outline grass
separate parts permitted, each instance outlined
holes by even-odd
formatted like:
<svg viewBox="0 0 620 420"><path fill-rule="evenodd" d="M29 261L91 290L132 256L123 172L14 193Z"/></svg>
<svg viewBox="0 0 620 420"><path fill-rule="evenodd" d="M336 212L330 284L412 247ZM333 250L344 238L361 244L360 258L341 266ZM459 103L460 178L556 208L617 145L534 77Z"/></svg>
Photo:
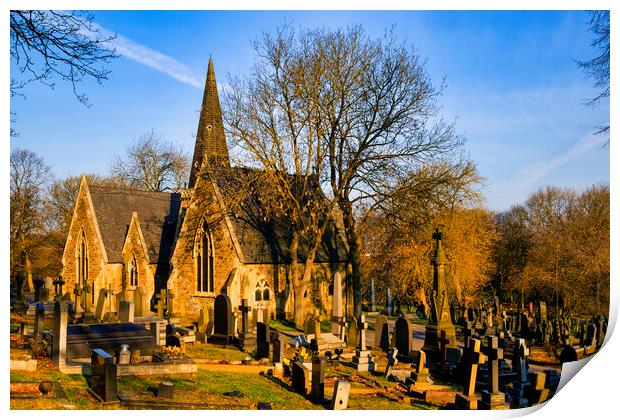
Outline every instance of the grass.
<svg viewBox="0 0 620 420"><path fill-rule="evenodd" d="M242 352L241 350L231 347L222 347L211 344L196 343L190 346L186 346L186 355L194 359L208 359L216 362L224 360L231 361L239 361L248 356L248 353Z"/></svg>
<svg viewBox="0 0 620 420"><path fill-rule="evenodd" d="M269 321L269 326L277 330L282 331L294 331L298 332L303 331L303 329L297 328L292 321L278 319L276 320Z"/></svg>

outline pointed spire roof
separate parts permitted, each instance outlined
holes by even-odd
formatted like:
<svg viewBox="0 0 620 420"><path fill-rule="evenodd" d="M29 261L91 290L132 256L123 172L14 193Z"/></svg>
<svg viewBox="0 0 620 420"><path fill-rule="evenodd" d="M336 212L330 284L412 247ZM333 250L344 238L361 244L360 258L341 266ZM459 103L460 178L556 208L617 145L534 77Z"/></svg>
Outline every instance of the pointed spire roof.
<svg viewBox="0 0 620 420"><path fill-rule="evenodd" d="M221 165L228 166L230 165L223 124L222 115L218 94L213 62L213 60L210 56L208 67L196 139L189 183L190 188L194 187L198 173L205 158L209 164L214 166Z"/></svg>

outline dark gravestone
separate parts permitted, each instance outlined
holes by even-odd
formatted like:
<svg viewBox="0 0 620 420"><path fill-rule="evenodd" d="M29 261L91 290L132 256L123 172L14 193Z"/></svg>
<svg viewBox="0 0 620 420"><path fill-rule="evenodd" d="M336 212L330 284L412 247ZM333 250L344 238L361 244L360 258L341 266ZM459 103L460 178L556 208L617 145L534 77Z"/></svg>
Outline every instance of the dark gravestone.
<svg viewBox="0 0 620 420"><path fill-rule="evenodd" d="M487 339L487 345L482 349L487 359L488 371L488 386L487 390L482 391L482 401L480 407L483 409L507 409L508 407L505 401L505 395L499 392L499 362L503 357L503 349L499 348L498 339L496 336L489 336Z"/></svg>
<svg viewBox="0 0 620 420"><path fill-rule="evenodd" d="M315 403L322 403L324 399L325 383L325 364L322 359L318 358L314 358L312 365L312 380L311 384L312 392L312 398Z"/></svg>
<svg viewBox="0 0 620 420"><path fill-rule="evenodd" d="M397 319L395 324L395 328L394 332L395 338L395 346L398 350L401 356L407 358L410 352L412 344L412 334L413 332L412 327L409 321L406 317L402 316Z"/></svg>
<svg viewBox="0 0 620 420"><path fill-rule="evenodd" d="M272 339L273 350L273 354L270 360L274 363L282 363L282 360L284 357L285 346L286 344L284 340L280 338L280 334L276 332L276 336Z"/></svg>
<svg viewBox="0 0 620 420"><path fill-rule="evenodd" d="M389 326L388 319L384 315L380 315L376 320L375 325L375 347L378 347L387 352L389 349L390 344L389 339Z"/></svg>
<svg viewBox="0 0 620 420"><path fill-rule="evenodd" d="M33 282L35 290L34 291L34 301L37 302L41 301L41 291L44 285L44 280L39 278L38 278L33 281Z"/></svg>
<svg viewBox="0 0 620 420"><path fill-rule="evenodd" d="M475 389L478 367L479 364L484 363L486 357L480 351L481 341L472 337L469 347L465 349L463 354L465 363L465 373L463 390L463 394L457 394L455 402L458 407L464 409L477 409L478 405L478 401L475 395Z"/></svg>
<svg viewBox="0 0 620 420"><path fill-rule="evenodd" d="M578 359L577 352L571 345L567 344L565 345L564 345L561 352L559 356L560 363L563 364L569 362L577 361Z"/></svg>
<svg viewBox="0 0 620 420"><path fill-rule="evenodd" d="M155 346L153 338L153 331L149 331L142 325L130 323L103 323L99 324L74 324L66 327L66 356L69 358L81 358L90 356L90 349L99 348L111 353L115 353L122 344L128 344L132 350L141 350L143 353L152 350Z"/></svg>
<svg viewBox="0 0 620 420"><path fill-rule="evenodd" d="M292 378L292 386L295 392L304 395L308 394L310 387L310 379L311 371L304 366L301 362L294 362L292 365L291 380Z"/></svg>
<svg viewBox="0 0 620 420"><path fill-rule="evenodd" d="M230 299L227 295L220 294L216 297L214 305L214 331L213 335L209 337L209 342L224 345L231 344L234 339L234 321L232 311L232 305Z"/></svg>
<svg viewBox="0 0 620 420"><path fill-rule="evenodd" d="M91 365L90 388L99 398L106 402L117 401L117 366L114 362L113 356L101 349L96 348L92 351L91 358Z"/></svg>
<svg viewBox="0 0 620 420"><path fill-rule="evenodd" d="M257 359L267 358L269 357L270 337L270 333L269 326L265 323L261 322L257 322L256 326L257 330L257 348L256 355Z"/></svg>

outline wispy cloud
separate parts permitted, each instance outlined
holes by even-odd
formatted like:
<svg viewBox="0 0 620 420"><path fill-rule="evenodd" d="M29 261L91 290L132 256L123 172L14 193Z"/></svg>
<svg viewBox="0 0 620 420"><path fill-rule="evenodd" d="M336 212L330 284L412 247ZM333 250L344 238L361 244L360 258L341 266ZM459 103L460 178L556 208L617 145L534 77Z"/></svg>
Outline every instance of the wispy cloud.
<svg viewBox="0 0 620 420"><path fill-rule="evenodd" d="M498 192L507 192L511 194L522 192L529 189L548 174L564 164L582 155L597 146L600 146L608 140L605 136L589 134L578 141L563 152L555 157L551 157L547 159L528 163L520 168L514 178L508 181L495 183L494 189Z"/></svg>
<svg viewBox="0 0 620 420"><path fill-rule="evenodd" d="M203 82L200 77L187 66L173 58L134 41L128 38L113 32L97 24L100 35L106 37L114 37L108 43L109 47L115 49L117 53L129 59L163 73L181 82L200 89L203 87ZM92 36L92 33L85 32L85 35Z"/></svg>

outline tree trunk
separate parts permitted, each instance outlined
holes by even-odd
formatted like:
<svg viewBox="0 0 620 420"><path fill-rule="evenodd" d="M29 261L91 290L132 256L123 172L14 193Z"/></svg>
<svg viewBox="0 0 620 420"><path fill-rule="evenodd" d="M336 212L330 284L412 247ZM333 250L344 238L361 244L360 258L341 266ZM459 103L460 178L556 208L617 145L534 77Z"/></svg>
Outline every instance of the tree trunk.
<svg viewBox="0 0 620 420"><path fill-rule="evenodd" d="M293 320L296 327L303 327L304 318L303 309L303 296L305 291L302 283L299 277L298 251L299 239L299 235L296 229L293 229L291 241L289 246L289 250L291 259L289 279L291 286L293 297Z"/></svg>
<svg viewBox="0 0 620 420"><path fill-rule="evenodd" d="M354 315L357 319L361 315L362 309L361 265L360 246L359 239L355 227L355 221L352 209L352 205L350 201L346 200L340 200L340 207L343 213L343 221L345 229L345 235L347 239L349 262L351 263L352 271L352 280L354 311Z"/></svg>

